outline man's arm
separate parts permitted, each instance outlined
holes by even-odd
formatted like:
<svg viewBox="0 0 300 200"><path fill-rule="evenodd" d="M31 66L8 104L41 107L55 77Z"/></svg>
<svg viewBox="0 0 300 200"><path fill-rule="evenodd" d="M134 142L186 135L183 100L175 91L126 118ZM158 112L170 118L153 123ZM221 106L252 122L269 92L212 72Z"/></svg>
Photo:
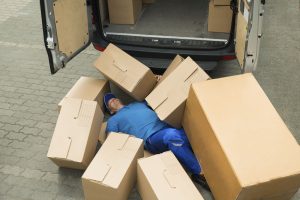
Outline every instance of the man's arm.
<svg viewBox="0 0 300 200"><path fill-rule="evenodd" d="M118 124L116 120L112 118L110 118L107 122L106 133L115 132L119 132Z"/></svg>

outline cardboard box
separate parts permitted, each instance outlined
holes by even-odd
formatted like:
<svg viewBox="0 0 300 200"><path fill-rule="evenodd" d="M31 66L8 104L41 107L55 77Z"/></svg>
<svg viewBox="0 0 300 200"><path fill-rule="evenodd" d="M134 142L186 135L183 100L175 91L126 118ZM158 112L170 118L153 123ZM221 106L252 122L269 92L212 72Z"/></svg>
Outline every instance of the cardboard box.
<svg viewBox="0 0 300 200"><path fill-rule="evenodd" d="M82 177L82 181L85 199L92 200L96 199L99 200L127 200L130 193L136 183L137 169L137 159L143 157L143 140L131 136L127 134L114 133L110 133L107 139L100 149L95 157L85 172Z"/></svg>
<svg viewBox="0 0 300 200"><path fill-rule="evenodd" d="M180 64L181 63L184 61L184 58L179 55L177 55L172 61L169 65L166 70L163 74L162 76L158 82L156 86L161 83L164 79L172 73L172 71L174 71Z"/></svg>
<svg viewBox="0 0 300 200"><path fill-rule="evenodd" d="M139 101L143 101L145 98L152 90L155 86L157 82L155 76L148 67L141 63L137 60L126 53L111 43L95 62L95 67L106 77L134 98Z"/></svg>
<svg viewBox="0 0 300 200"><path fill-rule="evenodd" d="M61 111L59 115L49 148L47 156L56 164L61 167L65 167L77 169L86 169L86 168L94 157L99 133L101 124L103 120L103 114L99 106L96 101L91 101L79 99L70 98L66 98L63 103Z"/></svg>
<svg viewBox="0 0 300 200"><path fill-rule="evenodd" d="M142 8L142 0L108 0L108 4L110 23L113 24L135 24L141 12Z"/></svg>
<svg viewBox="0 0 300 200"><path fill-rule="evenodd" d="M179 65L154 89L146 98L146 100L151 107L157 114L159 118L174 127L179 128L181 127L181 122L185 107L185 102L188 96L190 86L193 82L204 81L210 78L189 56Z"/></svg>
<svg viewBox="0 0 300 200"><path fill-rule="evenodd" d="M105 141L107 137L106 129L107 125L107 122L103 122L101 125L101 127L98 140L99 140L99 141L102 145Z"/></svg>
<svg viewBox="0 0 300 200"><path fill-rule="evenodd" d="M138 190L143 200L171 200L169 199L176 200L203 200L203 198L187 174L179 162L170 150L164 153L155 155L147 158L143 158L138 160L137 177L137 184Z"/></svg>
<svg viewBox="0 0 300 200"><path fill-rule="evenodd" d="M231 30L232 16L233 13L230 7L231 6L218 6L214 5L214 0L211 0L209 4L208 26L208 31L211 32L217 32L230 33Z"/></svg>
<svg viewBox="0 0 300 200"><path fill-rule="evenodd" d="M99 136L99 141L102 145L104 143L107 137L106 129L107 125L107 122L103 122L101 126L101 128ZM145 150L144 151L144 157L149 157L153 155L153 153L152 155L149 151Z"/></svg>
<svg viewBox="0 0 300 200"><path fill-rule="evenodd" d="M94 101L97 101L103 112L104 112L103 97L104 94L110 92L109 83L107 80L102 80L89 77L83 77L85 76L81 77L80 78L69 91L66 95L65 98L77 98ZM64 99L63 99L59 102L58 107L59 112Z"/></svg>
<svg viewBox="0 0 300 200"><path fill-rule="evenodd" d="M289 199L296 192L300 185L300 150L299 145L284 123L266 95L252 74L244 74L235 76L211 80L193 84L190 91L183 120L183 125L196 156L200 162L205 173L206 178L216 200L253 200L266 199L270 200Z"/></svg>
<svg viewBox="0 0 300 200"><path fill-rule="evenodd" d="M230 6L230 4L231 0L212 0L215 6Z"/></svg>

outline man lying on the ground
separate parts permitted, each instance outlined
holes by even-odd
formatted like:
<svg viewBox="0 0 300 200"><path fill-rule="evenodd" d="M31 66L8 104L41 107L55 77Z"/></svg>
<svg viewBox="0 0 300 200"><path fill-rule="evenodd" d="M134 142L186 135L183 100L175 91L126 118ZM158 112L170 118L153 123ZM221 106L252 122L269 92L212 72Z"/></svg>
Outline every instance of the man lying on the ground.
<svg viewBox="0 0 300 200"><path fill-rule="evenodd" d="M159 119L156 113L149 107L148 107L146 102L135 102L128 105L124 105L121 100L115 97L115 95L109 93L104 96L104 104L112 116L108 119L106 131L107 133L114 132L120 132L132 135L143 140L145 149L154 154L158 154L169 150L173 152L173 153L184 167L192 174L191 176L192 180L209 190L209 188L204 177L201 173L201 168L191 148L191 146L183 129L175 129Z"/></svg>

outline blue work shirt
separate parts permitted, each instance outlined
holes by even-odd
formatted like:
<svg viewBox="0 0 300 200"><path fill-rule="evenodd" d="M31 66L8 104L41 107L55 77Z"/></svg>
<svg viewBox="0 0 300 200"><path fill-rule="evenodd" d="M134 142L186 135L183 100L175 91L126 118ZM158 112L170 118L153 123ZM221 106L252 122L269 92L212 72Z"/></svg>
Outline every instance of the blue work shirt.
<svg viewBox="0 0 300 200"><path fill-rule="evenodd" d="M106 131L107 133L112 132L120 132L129 134L146 141L147 138L153 134L169 126L166 123L160 120L155 112L147 106L146 102L135 102L125 106L119 110L118 110L116 114L109 118L107 122L107 126Z"/></svg>

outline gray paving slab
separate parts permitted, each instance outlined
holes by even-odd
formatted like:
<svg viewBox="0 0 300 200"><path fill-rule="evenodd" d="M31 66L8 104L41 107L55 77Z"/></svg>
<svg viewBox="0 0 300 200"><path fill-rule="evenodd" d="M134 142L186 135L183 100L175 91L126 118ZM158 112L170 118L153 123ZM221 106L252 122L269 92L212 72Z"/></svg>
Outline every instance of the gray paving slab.
<svg viewBox="0 0 300 200"><path fill-rule="evenodd" d="M60 169L46 158L48 148L58 114L56 105L81 75L103 78L91 65L99 53L90 47L69 63L67 67L54 75L50 75L47 57L43 44L40 14L38 1L30 0L0 0L0 199L10 200L15 199L83 199L81 180L82 171L65 169ZM264 34L258 67L255 75L277 110L299 143L300 139L300 76L299 68L300 58L300 21L299 0L286 1L278 0L267 1L265 13ZM241 73L235 61L219 63L217 69L209 74L215 78ZM132 200L141 199L134 189L130 196ZM199 188L206 200L212 199L211 195ZM294 196L293 200L300 200L300 191Z"/></svg>

